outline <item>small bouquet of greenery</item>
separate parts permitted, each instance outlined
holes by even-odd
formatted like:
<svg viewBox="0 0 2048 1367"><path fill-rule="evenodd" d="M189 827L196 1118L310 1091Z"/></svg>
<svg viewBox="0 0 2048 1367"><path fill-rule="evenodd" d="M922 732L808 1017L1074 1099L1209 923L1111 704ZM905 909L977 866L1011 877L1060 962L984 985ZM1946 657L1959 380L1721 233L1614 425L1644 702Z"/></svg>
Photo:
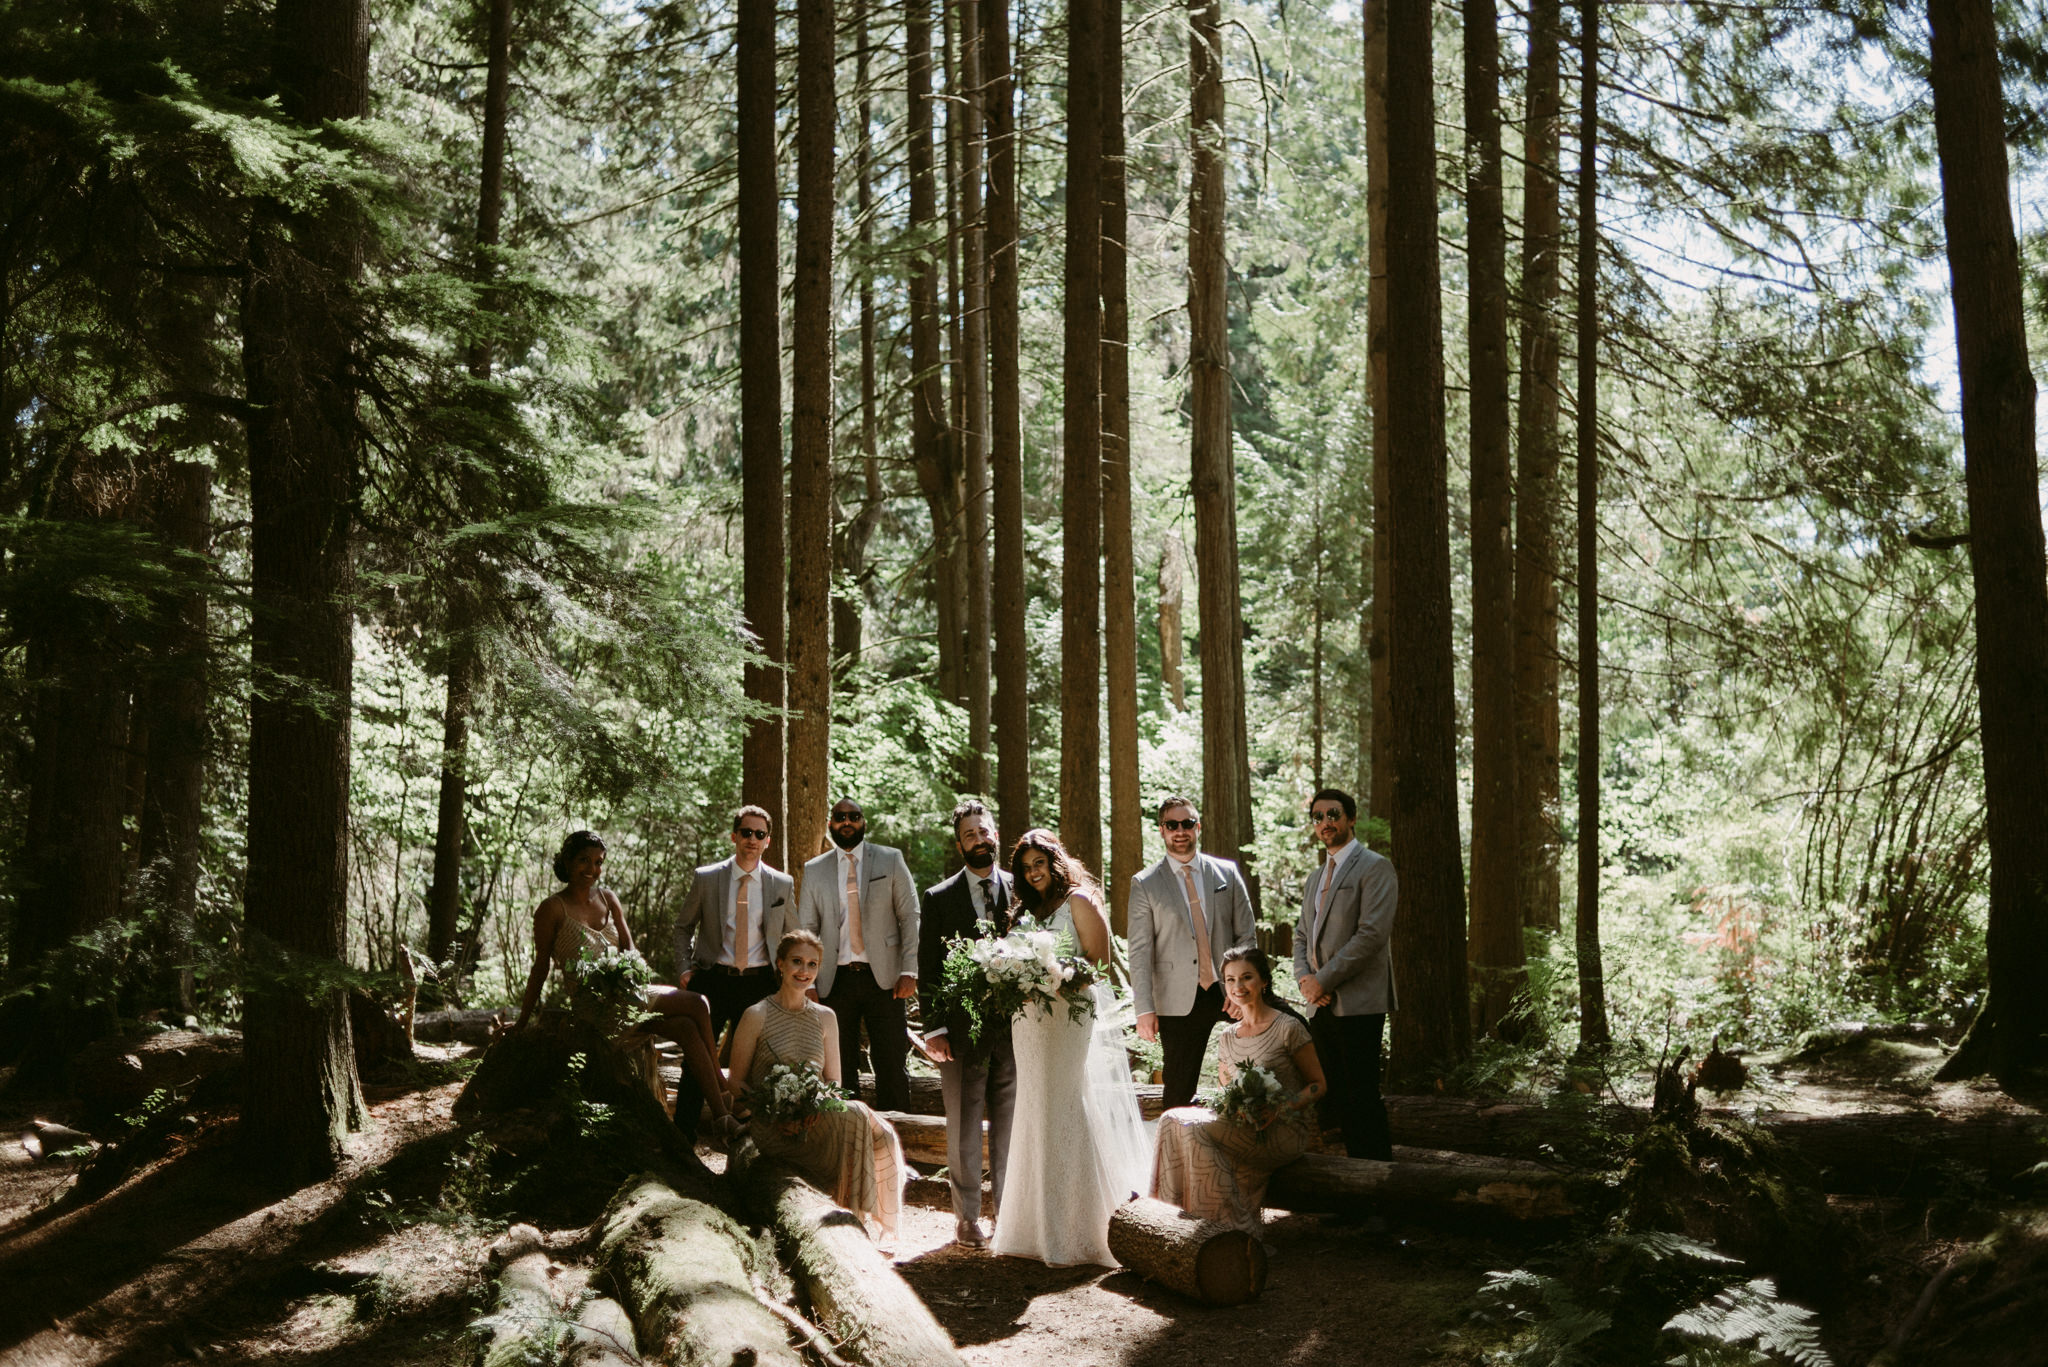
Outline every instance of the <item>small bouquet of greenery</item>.
<svg viewBox="0 0 2048 1367"><path fill-rule="evenodd" d="M1009 933L1000 937L952 939L943 968L939 997L946 1007L967 1017L975 1050L985 1048L1016 1015L1034 1003L1049 1011L1064 1006L1071 1021L1079 1023L1093 1004L1091 989L1099 977L1095 964L1077 953L1070 935L1044 928L1027 916Z"/></svg>
<svg viewBox="0 0 2048 1367"><path fill-rule="evenodd" d="M821 1064L808 1062L799 1066L777 1064L770 1068L760 1083L749 1093L754 1119L772 1125L782 1133L793 1136L799 1134L824 1113L842 1111L848 1108L838 1088L823 1079Z"/></svg>
<svg viewBox="0 0 2048 1367"><path fill-rule="evenodd" d="M1269 1069L1255 1064L1237 1067L1230 1082L1216 1091L1205 1094L1201 1100L1223 1120L1244 1125L1263 1138L1265 1129L1280 1115L1290 1099L1276 1075Z"/></svg>
<svg viewBox="0 0 2048 1367"><path fill-rule="evenodd" d="M608 1035L617 1033L637 1017L646 1014L646 989L653 979L652 971L638 951L607 946L600 951L587 947L571 966L575 987L571 1005L576 1014L594 1022Z"/></svg>

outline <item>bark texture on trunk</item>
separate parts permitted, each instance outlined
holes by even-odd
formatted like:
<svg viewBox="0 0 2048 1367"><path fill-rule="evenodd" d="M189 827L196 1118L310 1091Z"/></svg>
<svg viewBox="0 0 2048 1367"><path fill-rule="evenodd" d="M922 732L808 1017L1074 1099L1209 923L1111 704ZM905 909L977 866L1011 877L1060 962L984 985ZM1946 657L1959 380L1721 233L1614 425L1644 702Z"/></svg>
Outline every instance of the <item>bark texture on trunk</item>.
<svg viewBox="0 0 2048 1367"><path fill-rule="evenodd" d="M1126 139L1123 102L1123 0L1103 0L1101 194L1102 418L1104 630L1111 831L1110 865L1104 872L1113 931L1127 934L1129 881L1140 870L1143 853L1139 760L1136 594L1130 455L1129 313L1126 240L1127 229Z"/></svg>
<svg viewBox="0 0 2048 1367"><path fill-rule="evenodd" d="M1577 606L1579 705L1577 905L1575 935L1580 1002L1580 1044L1589 1048L1604 1047L1609 1041L1599 927L1600 869L1599 814L1600 752L1600 689L1598 643L1598 362L1597 99L1598 83L1598 0L1582 0L1582 42L1577 273Z"/></svg>
<svg viewBox="0 0 2048 1367"><path fill-rule="evenodd" d="M1494 0L1464 0L1464 93L1469 271L1468 303L1472 636L1472 813L1470 906L1471 960L1476 979L1474 1028L1483 1033L1501 1032L1524 980L1520 906L1518 902L1512 600L1513 596L1512 497L1508 388L1506 242L1501 156L1498 22Z"/></svg>
<svg viewBox="0 0 2048 1367"><path fill-rule="evenodd" d="M152 676L146 694L150 711L145 786L139 834L142 899L159 919L154 939L160 961L153 990L158 1002L187 1014L195 1008L193 960L208 734L209 664L206 594L196 586L158 601L152 648ZM155 530L169 558L178 557L182 573L194 576L211 556L212 466L189 462L169 462L158 477L154 501Z"/></svg>
<svg viewBox="0 0 2048 1367"><path fill-rule="evenodd" d="M1523 925L1554 931L1560 927L1560 767L1557 543L1560 393L1560 348L1557 312L1560 296L1560 54L1561 0L1531 0L1524 153L1521 364L1517 418L1517 472L1515 496L1514 669L1519 886Z"/></svg>
<svg viewBox="0 0 2048 1367"><path fill-rule="evenodd" d="M1150 1197L1129 1201L1112 1213L1108 1238L1112 1253L1124 1266L1191 1299L1217 1306L1239 1305L1255 1298L1267 1283L1268 1260L1264 1244L1221 1220L1200 1220L1186 1216L1174 1206Z"/></svg>
<svg viewBox="0 0 2048 1367"><path fill-rule="evenodd" d="M985 120L982 29L979 0L958 0L961 86L957 116L963 131L959 140L961 160L960 207L962 271L961 363L962 459L965 533L963 551L966 576L965 675L969 721L969 752L965 775L967 790L980 794L989 791L992 727L991 622L992 604L990 542L987 237L982 188Z"/></svg>
<svg viewBox="0 0 2048 1367"><path fill-rule="evenodd" d="M1187 559L1184 544L1177 533L1169 532L1163 537L1158 575L1158 627L1161 650L1162 685L1171 706L1177 713L1186 711L1183 620Z"/></svg>
<svg viewBox="0 0 2048 1367"><path fill-rule="evenodd" d="M1191 400L1191 483L1195 514L1203 726L1203 849L1245 864L1248 881L1257 877L1245 858L1252 835L1232 443L1227 308L1228 269L1225 249L1224 98L1220 0L1190 0L1191 163L1192 179L1189 212L1189 288Z"/></svg>
<svg viewBox="0 0 2048 1367"><path fill-rule="evenodd" d="M1391 513L1387 231L1388 211L1387 0L1363 0L1364 121L1367 150L1368 299L1367 312L1368 396L1371 412L1372 528L1366 568L1371 589L1371 623L1368 647L1371 705L1369 786L1366 793L1368 815L1392 824L1393 796L1391 659L1393 587L1393 531Z"/></svg>
<svg viewBox="0 0 2048 1367"><path fill-rule="evenodd" d="M748 701L776 712L749 722L742 760L742 801L759 805L771 814L772 839L766 857L771 864L787 868L784 707L786 541L784 528L777 146L776 6L773 0L739 0L736 32L737 192L740 321L743 611L764 659L744 670L743 687Z"/></svg>
<svg viewBox="0 0 2048 1367"><path fill-rule="evenodd" d="M2048 669L2048 579L2039 509L2039 467L2035 445L2036 387L2029 362L2022 281L2012 219L1996 22L1990 0L1929 0L1933 89L1960 376L1972 577L1976 593L1976 661L1991 869L1987 955L1989 972L1988 1023L1992 1072L2011 1089L2048 1061L2048 880Z"/></svg>
<svg viewBox="0 0 2048 1367"><path fill-rule="evenodd" d="M1394 863L1401 878L1400 930L1391 946L1401 1001L1391 1020L1394 1077L1427 1077L1467 1056L1471 1032L1466 966L1465 903L1459 831L1437 218L1431 15L1429 0L1387 0L1389 431L1388 457L1393 574L1391 665Z"/></svg>
<svg viewBox="0 0 2048 1367"><path fill-rule="evenodd" d="M1065 846L1092 871L1101 871L1101 554L1102 550L1101 251L1099 200L1103 109L1101 0L1072 0L1069 6L1064 286L1061 699L1060 830Z"/></svg>
<svg viewBox="0 0 2048 1367"><path fill-rule="evenodd" d="M254 411L248 426L251 513L252 665L258 682L250 717L243 1027L247 1065L242 1130L245 1151L257 1163L297 1176L326 1174L340 1161L342 1136L363 1119L344 995L338 987L303 985L345 963L354 564L352 511L361 441L355 409L352 298L361 274L364 230L352 206L331 203L311 213L261 204L252 223L242 314L247 395ZM286 114L307 127L366 115L370 18L365 0L281 0L276 11L276 76Z"/></svg>
<svg viewBox="0 0 2048 1367"><path fill-rule="evenodd" d="M835 535L835 567L843 585L833 604L833 649L836 669L844 674L857 664L862 650L867 546L879 522L885 501L879 462L878 327L874 278L873 178L873 104L870 79L869 0L856 0L855 46L858 132L855 157L858 256L860 425L862 500L855 514L838 525Z"/></svg>
<svg viewBox="0 0 2048 1367"><path fill-rule="evenodd" d="M836 113L834 85L836 32L834 0L799 0L797 11L797 207L792 322L792 406L788 580L789 670L788 678L787 835L791 866L797 867L824 848L827 824L832 676L830 639L833 374L834 352L832 242L836 204L834 158Z"/></svg>
<svg viewBox="0 0 2048 1367"><path fill-rule="evenodd" d="M1029 769L1028 674L1023 532L1017 181L1014 91L1009 12L1005 0L983 0L982 37L986 83L986 132L988 171L988 257L990 272L991 465L993 522L992 615L994 697L992 713L997 759L997 804L1000 827L1019 835L1031 825Z"/></svg>
<svg viewBox="0 0 2048 1367"><path fill-rule="evenodd" d="M466 596L458 593L447 622L448 649L434 855L428 902L428 958L440 965L456 959L462 902L461 862L466 848L466 755L477 681L478 659L471 633L474 625ZM501 243L511 56L512 0L491 0L486 39L486 80L480 164L475 268L480 279L488 282L496 270L489 253ZM493 355L488 342L479 341L470 348L469 370L476 379L487 380L493 371ZM484 292L485 307L490 307L491 294Z"/></svg>

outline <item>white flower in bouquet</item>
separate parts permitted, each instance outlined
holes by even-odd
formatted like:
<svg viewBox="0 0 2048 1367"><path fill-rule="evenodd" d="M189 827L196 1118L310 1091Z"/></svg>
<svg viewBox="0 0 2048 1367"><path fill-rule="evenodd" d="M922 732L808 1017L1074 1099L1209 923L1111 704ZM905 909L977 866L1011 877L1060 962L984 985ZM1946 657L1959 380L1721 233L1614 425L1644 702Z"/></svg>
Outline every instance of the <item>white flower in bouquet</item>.
<svg viewBox="0 0 2048 1367"><path fill-rule="evenodd" d="M808 1062L801 1065L775 1064L753 1090L755 1117L789 1134L799 1133L823 1113L846 1110L846 1104L838 1089L823 1079L821 1064Z"/></svg>
<svg viewBox="0 0 2048 1367"><path fill-rule="evenodd" d="M1291 1099L1274 1073L1265 1067L1253 1064L1239 1067L1228 1084L1202 1099L1224 1120L1244 1125L1261 1133L1277 1118Z"/></svg>

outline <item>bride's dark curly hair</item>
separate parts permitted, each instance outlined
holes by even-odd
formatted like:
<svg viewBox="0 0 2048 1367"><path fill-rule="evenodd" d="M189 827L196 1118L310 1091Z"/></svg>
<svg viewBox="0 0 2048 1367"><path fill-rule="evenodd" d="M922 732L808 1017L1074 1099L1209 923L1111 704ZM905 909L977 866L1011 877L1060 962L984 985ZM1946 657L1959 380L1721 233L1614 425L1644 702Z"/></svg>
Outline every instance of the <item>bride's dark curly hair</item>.
<svg viewBox="0 0 2048 1367"><path fill-rule="evenodd" d="M1100 906L1103 900L1100 888L1078 859L1066 850L1056 834L1043 828L1036 828L1026 832L1016 843L1009 861L1009 868L1018 904L1022 910L1035 916L1054 906L1077 890ZM1051 876L1050 885L1042 897L1024 877L1023 864L1025 854L1033 849L1045 856Z"/></svg>

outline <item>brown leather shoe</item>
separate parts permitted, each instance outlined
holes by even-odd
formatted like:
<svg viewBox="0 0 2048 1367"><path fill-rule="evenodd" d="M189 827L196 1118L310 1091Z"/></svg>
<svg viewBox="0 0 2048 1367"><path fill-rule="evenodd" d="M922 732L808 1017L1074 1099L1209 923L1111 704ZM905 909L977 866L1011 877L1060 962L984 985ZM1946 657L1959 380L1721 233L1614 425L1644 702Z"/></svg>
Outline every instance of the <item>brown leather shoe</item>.
<svg viewBox="0 0 2048 1367"><path fill-rule="evenodd" d="M955 1242L965 1247L974 1248L985 1248L989 1246L989 1237L978 1220L961 1220L956 1222L956 1231Z"/></svg>

